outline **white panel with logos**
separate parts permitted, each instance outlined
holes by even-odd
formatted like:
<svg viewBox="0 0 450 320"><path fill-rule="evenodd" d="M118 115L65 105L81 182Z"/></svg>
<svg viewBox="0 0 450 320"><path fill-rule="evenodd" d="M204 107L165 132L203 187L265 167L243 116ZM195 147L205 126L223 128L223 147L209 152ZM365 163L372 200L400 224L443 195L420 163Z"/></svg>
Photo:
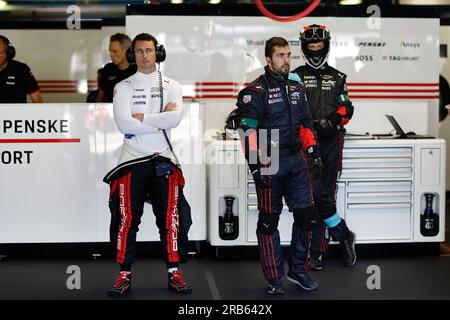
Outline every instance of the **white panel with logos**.
<svg viewBox="0 0 450 320"><path fill-rule="evenodd" d="M116 166L123 137L115 126L112 114L112 104L47 104L35 105L16 104L1 106L0 114L0 243L108 242L110 215L108 205L109 186L102 182L104 174ZM203 106L198 103L186 103L181 125L172 131L172 143L180 159L186 181L184 192L191 206L193 223L189 235L190 240L206 240L206 217L205 212L206 194L202 139L203 127ZM159 235L150 206L146 205L137 240L150 241L159 241Z"/></svg>

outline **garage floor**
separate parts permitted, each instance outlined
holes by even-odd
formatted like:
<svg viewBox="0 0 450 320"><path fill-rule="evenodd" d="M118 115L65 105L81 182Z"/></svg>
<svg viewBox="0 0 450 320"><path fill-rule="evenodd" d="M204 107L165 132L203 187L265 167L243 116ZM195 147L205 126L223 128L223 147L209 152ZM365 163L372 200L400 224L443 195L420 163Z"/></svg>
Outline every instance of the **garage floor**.
<svg viewBox="0 0 450 320"><path fill-rule="evenodd" d="M193 294L189 296L180 296L167 290L165 267L161 259L157 257L138 258L133 267L133 290L123 299L176 299L215 300L226 299L233 300L298 299L450 299L450 250L448 228L445 243L440 245L440 255L431 256L415 255L413 251L406 256L396 249L386 255L372 254L363 246L356 247L359 257L355 268L345 268L338 258L330 254L322 271L310 272L319 285L319 290L313 293L304 292L300 288L285 281L286 295L275 297L264 292L265 283L255 251L228 259L223 255L218 259L215 254L204 254L195 256L184 266L185 278L193 287ZM11 299L109 299L106 292L117 274L118 268L111 258L103 257L95 259L90 257L60 258L7 257L0 260L0 300ZM79 266L81 273L81 289L69 290L66 285L70 274L66 272L70 265ZM368 289L367 284L369 276L368 267L374 265L380 267L380 289ZM449 200L447 206L447 226L449 222Z"/></svg>
<svg viewBox="0 0 450 320"><path fill-rule="evenodd" d="M450 257L441 257L394 258L384 259L361 259L353 269L344 268L338 260L327 261L326 267L321 271L312 273L313 278L319 283L319 290L313 293L304 292L300 288L285 281L286 295L274 298L282 299L450 299ZM167 290L164 264L158 259L141 259L133 266L133 290L124 299L192 299L199 300L226 299L235 300L242 299L249 300L275 299L264 292L265 283L257 260L245 261L216 261L205 257L191 260L185 267L185 279L190 282L194 290L191 296L180 296ZM105 291L111 284L117 272L117 267L112 261L94 260L34 261L22 260L20 261L4 261L0 263L0 300L11 299L108 299ZM68 290L66 283L69 276L66 272L69 265L78 265L81 271L81 290ZM371 265L379 266L381 273L380 279L381 289L368 290L367 285L368 275L367 268Z"/></svg>

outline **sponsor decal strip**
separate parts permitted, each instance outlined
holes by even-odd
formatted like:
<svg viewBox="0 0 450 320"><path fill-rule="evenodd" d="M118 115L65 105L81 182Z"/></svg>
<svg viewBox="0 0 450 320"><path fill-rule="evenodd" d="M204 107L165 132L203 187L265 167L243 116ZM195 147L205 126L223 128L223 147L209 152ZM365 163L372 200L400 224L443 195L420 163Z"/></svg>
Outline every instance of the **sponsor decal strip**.
<svg viewBox="0 0 450 320"><path fill-rule="evenodd" d="M85 81L71 80L39 80L38 82L40 89L41 93L79 93L78 85ZM97 89L97 80L87 80L88 91L92 91Z"/></svg>
<svg viewBox="0 0 450 320"><path fill-rule="evenodd" d="M194 91L197 92L239 92L240 90L241 89L227 88L219 88L215 89L209 88L195 88Z"/></svg>
<svg viewBox="0 0 450 320"><path fill-rule="evenodd" d="M246 85L249 83L244 83L226 82L197 82L196 81L195 86L237 86Z"/></svg>
<svg viewBox="0 0 450 320"><path fill-rule="evenodd" d="M180 173L177 171L173 175L168 176L168 194L166 216L166 228L167 234L166 245L167 259L169 263L178 262L180 261L180 258L178 250L178 242L179 220L178 204L179 194Z"/></svg>
<svg viewBox="0 0 450 320"><path fill-rule="evenodd" d="M349 86L350 99L438 99L439 83L363 83L351 82L346 84ZM237 93L249 83L227 82L195 82L193 87L191 83L184 86L192 86L192 89L185 88L186 94L182 98L209 99L237 99ZM78 87L79 81L69 80L41 80L39 83L42 93L78 93ZM96 90L96 80L88 80L88 91ZM389 93L400 93L393 96ZM416 89L408 89L412 87Z"/></svg>
<svg viewBox="0 0 450 320"><path fill-rule="evenodd" d="M217 98L226 99L231 98L235 99L239 96L235 95L194 95L196 96L188 95L183 95L183 98L190 98L207 99Z"/></svg>
<svg viewBox="0 0 450 320"><path fill-rule="evenodd" d="M439 83L348 83L350 98L355 99L438 99L439 87ZM221 82L195 82L195 88L188 94L183 96L185 98L212 99L236 99L238 91L249 83ZM412 87L415 89L410 89Z"/></svg>
<svg viewBox="0 0 450 320"><path fill-rule="evenodd" d="M414 96L406 96L398 95L400 96L388 95L349 95L350 100L351 99L439 99L439 96L418 96L420 95Z"/></svg>
<svg viewBox="0 0 450 320"><path fill-rule="evenodd" d="M41 87L41 93L78 93L78 90L52 90L42 89Z"/></svg>
<svg viewBox="0 0 450 320"><path fill-rule="evenodd" d="M119 190L119 204L120 224L117 237L117 252L116 261L120 264L124 263L127 249L127 241L128 235L131 225L132 216L131 205L131 172L120 179L118 188Z"/></svg>
<svg viewBox="0 0 450 320"><path fill-rule="evenodd" d="M386 92L405 93L423 93L428 92L438 93L439 91L438 89L430 90L423 90L403 89L358 89L352 89L348 91L351 92Z"/></svg>
<svg viewBox="0 0 450 320"><path fill-rule="evenodd" d="M439 86L439 83L347 83L348 86L404 86L408 87L415 86Z"/></svg>

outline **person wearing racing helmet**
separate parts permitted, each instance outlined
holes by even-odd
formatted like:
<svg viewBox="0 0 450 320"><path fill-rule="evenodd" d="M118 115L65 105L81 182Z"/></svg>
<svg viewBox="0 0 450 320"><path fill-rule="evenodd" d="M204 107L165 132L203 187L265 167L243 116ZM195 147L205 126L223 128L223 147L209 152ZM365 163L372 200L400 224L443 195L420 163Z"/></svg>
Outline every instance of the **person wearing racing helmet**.
<svg viewBox="0 0 450 320"><path fill-rule="evenodd" d="M335 200L337 179L342 167L343 133L343 126L348 123L353 114L354 108L349 98L346 83L346 75L327 64L327 60L330 48L330 33L325 26L314 24L305 27L300 31L301 50L306 64L296 68L291 76L304 84L314 122L314 127L317 133L323 163L322 174L313 182L315 206L321 219L317 219L317 223L312 232L311 249L309 260L311 270L319 270L323 268L322 259L323 254L327 251L329 239L328 232L335 241L339 241L345 266L351 267L356 263L355 242L355 234L349 230L344 220L337 213Z"/></svg>

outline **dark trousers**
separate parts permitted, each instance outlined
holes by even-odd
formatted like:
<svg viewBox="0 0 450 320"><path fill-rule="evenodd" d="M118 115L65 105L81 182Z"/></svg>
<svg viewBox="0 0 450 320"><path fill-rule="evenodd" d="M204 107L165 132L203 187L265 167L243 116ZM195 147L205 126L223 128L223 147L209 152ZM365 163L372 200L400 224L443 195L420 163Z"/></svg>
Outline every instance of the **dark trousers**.
<svg viewBox="0 0 450 320"><path fill-rule="evenodd" d="M283 206L282 200L283 196L290 212L296 209L306 208L312 206L312 190L310 174L306 160L303 153L297 152L296 154L279 158L279 171L266 177L266 181L263 185L257 178L255 181L257 193L259 214L258 227L256 232L263 274L267 280L281 278L284 274L284 266L279 233L277 226ZM290 267L293 272L302 273L307 269L308 243L308 233L299 229L294 223L291 244L291 250ZM263 229L264 224L272 224L271 231L267 231L264 227Z"/></svg>
<svg viewBox="0 0 450 320"><path fill-rule="evenodd" d="M151 203L156 219L156 223L159 230L164 260L168 266L175 266L180 262L186 262L188 247L188 239L187 234L192 223L189 205L186 200L183 193L184 180L180 169L171 163L169 159L162 157L157 157L150 161L134 164L121 172L119 177L111 183L109 205L111 213L110 240L116 252L116 262L122 265L130 265L134 262L136 250L136 237L143 212L145 202ZM161 175L165 171L171 173Z"/></svg>
<svg viewBox="0 0 450 320"><path fill-rule="evenodd" d="M327 219L336 213L336 181L342 169L342 153L344 140L342 134L340 133L330 138L319 138L319 144L324 167L322 172L321 179L313 182L314 196L314 203L319 214L318 222L312 232L311 246L311 250L318 251L323 253L327 251L328 245L330 239L327 227L323 222L323 219Z"/></svg>

